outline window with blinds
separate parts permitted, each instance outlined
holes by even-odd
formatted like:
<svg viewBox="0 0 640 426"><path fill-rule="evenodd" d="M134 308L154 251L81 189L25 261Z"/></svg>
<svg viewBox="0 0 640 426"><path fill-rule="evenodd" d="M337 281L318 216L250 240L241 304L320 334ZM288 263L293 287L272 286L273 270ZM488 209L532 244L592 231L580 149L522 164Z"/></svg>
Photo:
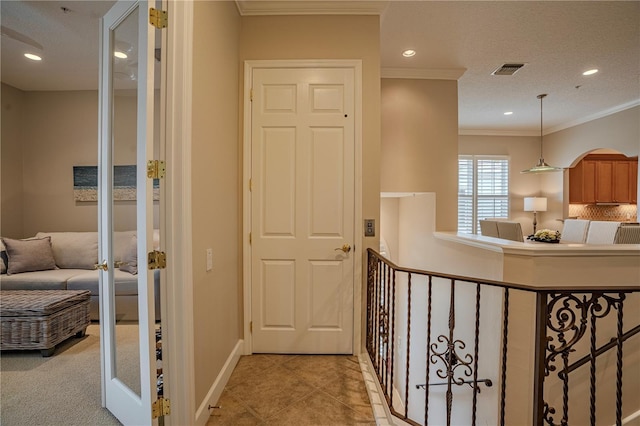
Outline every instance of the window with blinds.
<svg viewBox="0 0 640 426"><path fill-rule="evenodd" d="M461 155L458 161L458 232L465 233L479 233L479 220L487 218L509 218L509 158L504 156L479 156Z"/></svg>

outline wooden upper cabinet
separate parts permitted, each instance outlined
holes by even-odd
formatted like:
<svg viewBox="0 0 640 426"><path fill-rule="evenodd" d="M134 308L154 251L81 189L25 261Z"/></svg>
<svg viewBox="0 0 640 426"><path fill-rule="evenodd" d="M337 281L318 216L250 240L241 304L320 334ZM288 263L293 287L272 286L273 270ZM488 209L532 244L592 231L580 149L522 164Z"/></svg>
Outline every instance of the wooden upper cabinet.
<svg viewBox="0 0 640 426"><path fill-rule="evenodd" d="M613 161L596 161L596 196L595 202L602 203L614 202L613 193Z"/></svg>
<svg viewBox="0 0 640 426"><path fill-rule="evenodd" d="M630 203L632 199L631 192L631 163L628 161L620 161L618 162L614 162L612 174L613 176L613 202Z"/></svg>
<svg viewBox="0 0 640 426"><path fill-rule="evenodd" d="M579 204L610 203L637 203L638 160L629 158L622 155L600 155L594 154L587 156L574 167L569 170L569 202Z"/></svg>
<svg viewBox="0 0 640 426"><path fill-rule="evenodd" d="M638 161L632 161L630 168L630 182L631 204L637 204L638 188Z"/></svg>
<svg viewBox="0 0 640 426"><path fill-rule="evenodd" d="M578 204L583 202L583 177L584 161L580 161L575 167L569 169L569 202Z"/></svg>
<svg viewBox="0 0 640 426"><path fill-rule="evenodd" d="M596 185L597 181L596 166L596 161L584 161L583 180L582 184L583 190L582 199L582 203L596 203Z"/></svg>

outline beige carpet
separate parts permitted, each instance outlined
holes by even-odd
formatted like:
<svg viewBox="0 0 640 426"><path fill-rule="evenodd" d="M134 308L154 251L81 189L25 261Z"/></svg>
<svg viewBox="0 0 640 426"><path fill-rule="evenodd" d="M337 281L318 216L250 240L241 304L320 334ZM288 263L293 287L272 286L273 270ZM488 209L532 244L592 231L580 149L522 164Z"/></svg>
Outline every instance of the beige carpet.
<svg viewBox="0 0 640 426"><path fill-rule="evenodd" d="M73 337L58 345L55 354L48 358L41 357L40 351L2 351L0 358L0 422L3 426L32 425L54 426L61 425L120 425L117 419L101 406L99 328L98 324L91 324L87 330L87 335L81 339ZM118 325L116 333L119 342L123 342L120 360L135 359L132 355L138 348L127 343L138 341L134 337L137 332L137 326L129 325ZM137 363L129 364L118 361L122 367L118 374L135 376L139 370ZM132 383L136 381L124 379Z"/></svg>

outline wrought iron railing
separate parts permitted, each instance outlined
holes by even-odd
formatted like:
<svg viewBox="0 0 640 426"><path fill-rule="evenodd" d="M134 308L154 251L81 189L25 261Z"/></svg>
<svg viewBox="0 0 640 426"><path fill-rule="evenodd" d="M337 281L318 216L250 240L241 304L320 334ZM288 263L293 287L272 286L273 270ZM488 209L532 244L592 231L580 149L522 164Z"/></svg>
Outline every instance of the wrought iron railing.
<svg viewBox="0 0 640 426"><path fill-rule="evenodd" d="M640 336L632 337L640 333L640 288L631 286L607 286L603 288L542 288L450 275L399 267L373 250L368 249L368 270L366 347L386 401L393 415L412 425L493 424L571 425L578 424L621 424L626 415L640 414Z"/></svg>

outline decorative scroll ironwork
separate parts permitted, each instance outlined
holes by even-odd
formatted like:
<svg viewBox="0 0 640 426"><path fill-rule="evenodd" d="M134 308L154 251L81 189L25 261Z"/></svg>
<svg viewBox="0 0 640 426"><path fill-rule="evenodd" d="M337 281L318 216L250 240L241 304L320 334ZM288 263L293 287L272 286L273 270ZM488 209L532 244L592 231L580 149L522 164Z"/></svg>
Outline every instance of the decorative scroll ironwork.
<svg viewBox="0 0 640 426"><path fill-rule="evenodd" d="M595 424L595 368L594 361L596 356L595 341L596 319L604 318L613 310L619 311L617 315L621 315L623 301L625 297L625 293L619 293L617 297L598 291L580 295L573 293L552 293L548 295L547 340L545 362L545 377L556 371L562 382L562 415L559 425L567 425L569 416L568 410L569 388L569 354L575 351L574 346L585 336L589 322L590 328L591 367L590 376L590 416L592 424ZM544 402L544 421L550 425L556 425L554 416L557 412L555 408ZM561 359L562 367L558 368L558 355ZM617 339L621 345L621 332Z"/></svg>
<svg viewBox="0 0 640 426"><path fill-rule="evenodd" d="M473 376L473 370L471 366L473 362L473 357L469 354L464 354L462 359L456 350L462 350L466 348L466 344L461 340L454 340L452 343L445 335L440 335L437 339L438 343L431 343L430 347L432 352L431 359L432 364L437 364L439 359L444 366L436 370L436 374L443 379L451 379L452 383L459 385L465 384L464 376L468 378ZM455 371L461 367L464 377L456 376ZM438 351L439 343L446 343L444 350Z"/></svg>
<svg viewBox="0 0 640 426"><path fill-rule="evenodd" d="M569 418L569 377L571 372L589 364L589 402L588 422L596 425L596 387L603 376L596 374L596 358L606 352L616 349L615 376L607 374L606 381L615 381L615 408L616 424L622 424L623 341L640 333L640 325L632 324L625 333L623 327L623 304L626 295L640 293L636 287L628 286L609 287L591 290L560 287L553 289L540 289L517 284L482 280L399 267L369 248L367 283L367 329L366 344L370 359L391 414L411 425L430 425L429 412L431 407L439 407L441 395L436 400L430 396L429 386L446 385L447 425L452 423L453 387L458 386L471 386L474 393L470 418L464 422L471 425L477 422L475 396L480 392L479 383L491 384L490 379L477 379L482 367L478 361L480 334L480 288L504 288L500 333L502 340L496 355L501 357L500 375L495 385L500 387L497 418L500 425L506 424L505 413L507 387L519 383L507 377L507 350L514 332L511 320L510 291L517 295L527 293L536 295L536 321L534 373L534 397L532 401L532 424L564 425L576 424L577 420ZM465 342L454 338L455 319L455 288L458 283L474 284L476 292L475 333L468 349ZM432 315L432 296L446 291L446 283L434 282L434 278L450 281L449 331L433 339L432 326L439 319ZM406 324L407 328L427 338L422 352L400 357L394 341L397 324ZM425 390L424 411L424 422L408 417L409 395L406 387L410 383ZM547 381L556 375L561 380L562 406L553 407L544 389ZM416 385L410 364L417 357L425 362L426 374L421 381L424 385ZM405 385L403 413L396 412L393 403L394 386L401 383ZM399 292L407 298L396 299L396 276L415 281L413 287ZM422 283L409 277L427 277L427 300L415 302L411 298L422 291ZM410 312L419 312L426 308L425 323L411 320ZM413 340L411 332L407 331L404 350L411 351ZM595 339L597 329L598 338L611 337L610 341L598 348ZM599 319L616 315L614 332L610 323ZM405 371L404 381L394 381L394 374ZM461 305L473 309L467 295ZM396 302L408 305L406 309L396 310ZM433 375L445 380L441 384ZM475 326L464 323L464 327Z"/></svg>
<svg viewBox="0 0 640 426"><path fill-rule="evenodd" d="M382 345L387 345L389 341L389 314L382 303L379 307L379 331L380 341Z"/></svg>

